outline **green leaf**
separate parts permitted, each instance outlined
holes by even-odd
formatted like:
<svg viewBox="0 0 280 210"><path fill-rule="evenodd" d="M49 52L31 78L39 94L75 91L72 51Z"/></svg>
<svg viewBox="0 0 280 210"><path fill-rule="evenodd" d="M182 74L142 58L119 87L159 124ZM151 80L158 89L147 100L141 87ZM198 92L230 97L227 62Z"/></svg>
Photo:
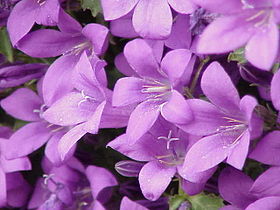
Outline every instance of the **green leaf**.
<svg viewBox="0 0 280 210"><path fill-rule="evenodd" d="M10 42L10 41L6 28L0 28L0 53L4 54L6 57L8 61L12 63L14 61L13 52L13 48Z"/></svg>
<svg viewBox="0 0 280 210"><path fill-rule="evenodd" d="M190 209L195 210L217 210L224 206L223 201L221 198L213 194L208 194L203 193L193 196L189 196L188 199L190 201L192 208Z"/></svg>
<svg viewBox="0 0 280 210"><path fill-rule="evenodd" d="M186 201L186 195L173 195L175 196L171 196L169 199L169 210L175 210L180 207L180 204L185 201Z"/></svg>
<svg viewBox="0 0 280 210"><path fill-rule="evenodd" d="M101 7L100 0L81 0L81 5L83 10L84 10L88 9L91 10L92 16L95 17L100 13L101 13Z"/></svg>
<svg viewBox="0 0 280 210"><path fill-rule="evenodd" d="M239 63L239 64L243 64L248 62L247 61L245 57L245 50L244 48L240 48L236 50L228 55L228 62L233 61L235 61Z"/></svg>

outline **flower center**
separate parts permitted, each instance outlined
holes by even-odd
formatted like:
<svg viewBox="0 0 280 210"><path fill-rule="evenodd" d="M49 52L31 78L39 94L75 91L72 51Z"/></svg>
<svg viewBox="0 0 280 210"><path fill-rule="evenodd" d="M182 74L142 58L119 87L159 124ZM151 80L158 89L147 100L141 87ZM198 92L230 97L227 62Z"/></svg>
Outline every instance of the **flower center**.
<svg viewBox="0 0 280 210"><path fill-rule="evenodd" d="M72 52L70 53L74 55L78 55L80 54L85 50L89 50L93 51L91 44L89 41L85 41L85 42L79 44L74 47L70 50Z"/></svg>
<svg viewBox="0 0 280 210"><path fill-rule="evenodd" d="M217 130L217 134L219 134L225 137L226 137L224 144L224 148L228 148L227 147L236 145L239 141L248 127L246 122L232 118L228 117L223 117L224 120L225 118L228 125L226 125L220 126Z"/></svg>
<svg viewBox="0 0 280 210"><path fill-rule="evenodd" d="M44 104L43 103L40 107L40 109L34 109L33 111L34 113L38 113L40 118L43 119L44 119L42 116L42 115L44 112L45 110L46 112L47 106Z"/></svg>
<svg viewBox="0 0 280 210"><path fill-rule="evenodd" d="M169 93L170 93L171 89L170 85L156 80L149 80L146 84L142 86L141 92L144 93L150 94L150 98L156 99L160 99Z"/></svg>
<svg viewBox="0 0 280 210"><path fill-rule="evenodd" d="M167 141L166 146L167 144L167 149L168 153L165 155L156 156L156 158L159 162L168 166L174 166L182 164L184 161L184 155L181 155L179 152L178 153L174 144L173 145L170 143L174 143L180 140L178 137L172 137L172 131L170 130L167 137L166 136L162 136L158 137L158 140L165 140Z"/></svg>

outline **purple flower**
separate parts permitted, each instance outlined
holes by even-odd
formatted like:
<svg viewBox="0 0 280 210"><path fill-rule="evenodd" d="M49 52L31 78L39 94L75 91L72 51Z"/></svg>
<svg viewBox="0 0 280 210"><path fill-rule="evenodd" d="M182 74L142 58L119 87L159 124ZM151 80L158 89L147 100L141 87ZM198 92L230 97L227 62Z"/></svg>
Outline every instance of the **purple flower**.
<svg viewBox="0 0 280 210"><path fill-rule="evenodd" d="M183 14L189 14L194 11L196 7L191 1L187 0L132 0L128 1L124 0L102 0L101 2L104 14L105 20L114 20L122 17L126 15L133 10L132 21L133 26L136 32L141 36L145 38L152 39L165 39L169 36L171 32L172 22L172 12L170 6L176 11Z"/></svg>
<svg viewBox="0 0 280 210"><path fill-rule="evenodd" d="M240 99L238 93L233 84L230 78L219 63L213 61L207 68L202 76L201 85L203 92L212 103L198 99L190 99L186 101L193 113L193 120L187 123L177 124L182 129L191 134L199 135L204 137L194 144L187 154L184 165L185 178L190 174L207 170L215 166L226 159L226 162L238 169L242 169L247 156L250 140L260 136L262 131L262 122L254 113L254 109L257 104L256 99L251 96L247 95Z"/></svg>
<svg viewBox="0 0 280 210"><path fill-rule="evenodd" d="M114 89L113 98L113 106L123 106L140 103L135 109L130 116L126 133L132 144L138 140L142 135L148 131L157 119L161 112L164 117L168 115L172 117L173 121L180 123L189 120L191 117L191 113L189 110L188 105L176 106L184 102L184 97L179 93L183 91L183 85L189 81L192 70L189 65L191 58L191 51L184 49L173 50L166 54L162 60L160 59L162 54L162 47L154 47L154 51L148 43L141 39L137 39L130 42L125 46L124 55L129 65L123 62L119 62L120 66L125 65L124 68L127 73L130 77L121 78L117 82ZM177 107L175 109L169 104L172 104Z"/></svg>
<svg viewBox="0 0 280 210"><path fill-rule="evenodd" d="M45 174L44 179L40 178L37 182L36 186L31 199L27 208L52 209L62 210L66 208L75 210L79 208L88 209L105 209L102 202L106 202L109 198L108 189L104 195L104 189L114 186L118 184L114 176L110 172L103 168L94 166L89 166L85 169L83 165L75 158L71 158L61 166L57 167L53 166L46 158L42 163Z"/></svg>
<svg viewBox="0 0 280 210"><path fill-rule="evenodd" d="M87 52L88 56L95 57L104 53L108 44L108 29L104 26L95 23L89 24L82 28L80 24L73 18L63 11L59 12L59 19L58 26L60 31L49 29L43 29L32 32L25 36L18 44L18 48L30 56L35 57L53 57L61 55L49 68L45 76L43 84L43 94L45 103L49 106L61 97L73 89L72 76L73 70L80 58L83 52Z"/></svg>
<svg viewBox="0 0 280 210"><path fill-rule="evenodd" d="M17 158L10 160L6 159L5 155L7 150L7 143L11 140L7 139L12 135L12 130L7 127L0 127L0 207L6 206L7 204L14 207L21 207L26 203L28 195L30 191L30 187L18 171L27 170L31 170L31 163L27 157L23 157Z"/></svg>
<svg viewBox="0 0 280 210"><path fill-rule="evenodd" d="M57 146L59 141L62 136L66 133L67 129L59 126L53 125L45 121L42 117L42 115L46 108L43 101L40 89L40 81L38 86L39 96L31 90L26 88L21 88L17 90L11 95L7 97L1 101L1 106L7 113L16 118L22 120L32 122L17 130L10 138L10 139L6 146L6 151L5 156L9 159L23 157L29 154L43 146L47 141L48 143L45 150L45 152L48 158L54 163L59 165L61 162L60 156L58 153ZM68 157L72 155L74 151L74 148L68 155Z"/></svg>
<svg viewBox="0 0 280 210"><path fill-rule="evenodd" d="M219 178L219 191L222 197L231 204L224 207L221 209L228 210L239 210L272 209L280 209L280 198L279 181L279 177L280 167L274 167L269 169L262 174L254 181L249 177L244 174L240 171L230 167L223 170Z"/></svg>
<svg viewBox="0 0 280 210"><path fill-rule="evenodd" d="M185 15L179 14L174 17L174 18L170 35L169 36L166 40L162 40L167 47L171 49L190 49L191 44L192 40L190 27L190 19L189 15ZM110 22L110 32L115 36L117 36L127 38L133 38L138 37L138 35L135 31L133 27L131 18L131 14L130 13L118 19L117 19Z"/></svg>
<svg viewBox="0 0 280 210"><path fill-rule="evenodd" d="M26 35L31 29L35 23L44 25L49 26L54 26L58 23L58 19L60 10L60 4L58 0L21 0L16 4L11 13L8 19L7 26L11 41L13 46L17 45L18 41Z"/></svg>
<svg viewBox="0 0 280 210"><path fill-rule="evenodd" d="M105 127L122 127L126 126L130 112L128 108L124 109L120 108L112 108L111 103L112 91L106 88L107 82L104 67L104 63L98 59L92 60L92 64L84 51L77 64L73 76L73 82L75 89L56 101L52 106L44 112L43 117L44 119L53 124L61 126L73 126L61 139L59 143L59 151L63 160L70 149L75 145L77 141L87 133L97 134L99 127L107 128Z"/></svg>
<svg viewBox="0 0 280 210"><path fill-rule="evenodd" d="M252 64L261 69L268 70L272 67L278 53L279 39L278 24L280 20L279 17L280 8L279 2L275 0L259 1L244 0L244 1L229 0L226 5L222 0L213 1L211 0L192 0L205 9L209 10L209 11L221 14L221 16L211 23L204 31L201 36L197 46L197 52L206 54L213 53L225 53L238 48L246 44L245 51L246 57Z"/></svg>
<svg viewBox="0 0 280 210"><path fill-rule="evenodd" d="M183 164L187 151L191 144L188 135L171 124L160 118L155 125L151 129L151 130L141 137L135 144L131 145L129 143L129 139L125 133L107 145L133 159L139 161L145 161L147 162L141 169L139 173L139 181L142 192L146 198L153 201L158 199L165 190L171 181L172 177L176 174L181 174ZM188 193L196 194L202 190L207 179L211 176L215 169L193 175L192 180L193 180L199 183L190 183L185 180L184 187Z"/></svg>

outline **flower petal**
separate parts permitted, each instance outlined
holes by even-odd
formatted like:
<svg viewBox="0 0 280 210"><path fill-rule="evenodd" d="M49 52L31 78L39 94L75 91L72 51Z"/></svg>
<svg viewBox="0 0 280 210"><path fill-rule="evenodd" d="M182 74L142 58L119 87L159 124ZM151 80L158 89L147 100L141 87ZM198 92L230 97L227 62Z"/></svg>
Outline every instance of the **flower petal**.
<svg viewBox="0 0 280 210"><path fill-rule="evenodd" d="M43 117L43 118L49 122L57 125L66 126L73 125L86 121L95 110L98 104L86 101L82 101L84 100L84 98L81 93L73 92L66 94L63 98L62 98L57 101L48 109L44 112Z"/></svg>
<svg viewBox="0 0 280 210"><path fill-rule="evenodd" d="M10 160L8 160L3 157L1 161L1 165L3 169L5 172L6 173L14 172L18 171L27 170L31 170L32 166L31 167L31 163L27 157L23 157Z"/></svg>
<svg viewBox="0 0 280 210"><path fill-rule="evenodd" d="M119 79L115 85L113 94L112 105L115 106L124 106L132 104L141 102L148 98L150 96L147 94L145 94L141 92L145 84L146 84L144 80L139 78L133 77L127 77Z"/></svg>
<svg viewBox="0 0 280 210"><path fill-rule="evenodd" d="M83 28L82 33L89 41L90 39L94 52L98 55L103 54L106 50L108 46L109 29L104 26L100 24L96 24L92 23L90 24L88 24Z"/></svg>
<svg viewBox="0 0 280 210"><path fill-rule="evenodd" d="M112 20L117 19L129 13L135 6L139 0L129 0L131 1L123 0L101 0L101 3L105 19L106 20Z"/></svg>
<svg viewBox="0 0 280 210"><path fill-rule="evenodd" d="M0 166L0 206L5 206L6 204L7 198L6 177L5 173Z"/></svg>
<svg viewBox="0 0 280 210"><path fill-rule="evenodd" d="M6 145L6 150L5 154L6 158L11 159L27 156L47 142L51 135L51 130L52 129L48 128L48 124L44 122L33 122L35 123L30 123L21 128L14 133L10 138ZM18 148L20 144L20 149L18 149Z"/></svg>
<svg viewBox="0 0 280 210"><path fill-rule="evenodd" d="M248 130L245 130L244 133L240 134L243 136L239 139L239 142L234 147L232 150L231 154L228 157L226 161L227 163L240 170L242 170L243 167L248 154L249 147L250 141L250 134Z"/></svg>
<svg viewBox="0 0 280 210"><path fill-rule="evenodd" d="M13 93L12 94L1 101L1 105L4 110L9 114L16 118L26 121L36 121L40 120L40 117L38 112L33 112L36 111L40 111L40 108L43 103L43 102L36 94L36 93L29 89L25 88L22 88L18 89Z"/></svg>
<svg viewBox="0 0 280 210"><path fill-rule="evenodd" d="M272 165L280 165L280 140L279 142L280 136L280 131L272 131L259 141L257 145L249 156L251 158L265 164Z"/></svg>
<svg viewBox="0 0 280 210"><path fill-rule="evenodd" d="M137 74L143 77L154 78L161 78L161 76L158 71L159 65L157 61L156 56L152 49L150 45L143 40L141 39L136 39L127 43L124 49L124 54L128 62Z"/></svg>
<svg viewBox="0 0 280 210"><path fill-rule="evenodd" d="M270 197L268 197L262 198L251 204L245 209L247 210L252 210L261 209L278 210L280 207L280 197L272 196Z"/></svg>
<svg viewBox="0 0 280 210"><path fill-rule="evenodd" d="M169 101L162 105L161 109L161 113L164 118L169 121L173 123L180 124L182 124L190 122L192 119L193 118L191 109L190 108L184 98L180 93L175 90L173 90L170 98Z"/></svg>
<svg viewBox="0 0 280 210"><path fill-rule="evenodd" d="M59 132L54 134L53 134L46 145L45 150L45 155L48 159L53 165L58 167L59 166L63 163L60 157L60 155L58 151L58 145L60 140L65 133L66 132ZM66 160L71 157L72 157L74 152L75 152L76 147L72 147L70 151L67 154Z"/></svg>
<svg viewBox="0 0 280 210"><path fill-rule="evenodd" d="M41 29L30 33L20 40L18 44L18 49L19 49L28 55L34 57L53 57L58 56L67 52L77 45L80 44L83 39L81 36L76 36L74 37L70 34L66 34L56 30L50 29Z"/></svg>
<svg viewBox="0 0 280 210"><path fill-rule="evenodd" d="M137 74L131 67L127 61L123 53L121 53L117 55L114 62L117 69L123 74L127 76L138 76Z"/></svg>
<svg viewBox="0 0 280 210"><path fill-rule="evenodd" d="M276 196L280 196L280 179L279 175L280 171L280 167L272 167L260 175L254 183L249 192L259 197Z"/></svg>
<svg viewBox="0 0 280 210"><path fill-rule="evenodd" d="M42 25L50 26L54 26L58 23L60 8L60 4L58 0L46 0L43 5L38 5L38 8L36 12L35 20L37 24Z"/></svg>
<svg viewBox="0 0 280 210"><path fill-rule="evenodd" d="M165 40L165 45L170 48L173 49L189 49L191 45L192 37L191 30L189 30L190 26L189 21L190 23L190 19L188 15L177 15L173 23L171 33L167 40Z"/></svg>
<svg viewBox="0 0 280 210"><path fill-rule="evenodd" d="M280 85L280 71L278 70L274 75L272 80L271 83L271 97L274 107L278 110L280 110L280 99L279 95Z"/></svg>
<svg viewBox="0 0 280 210"><path fill-rule="evenodd" d="M253 33L254 30L247 30L251 26L249 22L243 22L248 17L241 16L237 16L229 16L221 17L213 21L210 25L205 28L198 41L197 48L197 52L205 54L214 53L224 53L238 48L244 45L249 39ZM222 6L217 6L220 7Z"/></svg>
<svg viewBox="0 0 280 210"><path fill-rule="evenodd" d="M157 119L160 113L159 103L156 101L145 101L138 105L132 113L129 119L129 120L126 132L128 136L130 144L133 144L141 137L150 129Z"/></svg>
<svg viewBox="0 0 280 210"><path fill-rule="evenodd" d="M161 156L166 154L167 152L166 148L166 144L162 144L162 142L157 139L152 135L148 134L143 135L137 142L131 145L128 138L126 134L123 134L112 141L106 146L108 146L132 159L139 161L149 161L153 160L156 156Z"/></svg>
<svg viewBox="0 0 280 210"><path fill-rule="evenodd" d="M108 187L110 187L118 185L118 183L116 179L107 169L95 166L91 165L93 166L88 166L86 169L86 175L90 183L92 190L92 194L94 199L97 199L99 193L104 189Z"/></svg>
<svg viewBox="0 0 280 210"><path fill-rule="evenodd" d="M203 74L202 76L201 83L201 87L204 93L211 102L220 108L226 113L228 112L230 113L239 112L239 104L240 100L239 95L235 87L230 78L221 65L217 62L212 62L207 68Z"/></svg>
<svg viewBox="0 0 280 210"><path fill-rule="evenodd" d="M111 21L110 24L110 31L112 34L112 35L125 38L134 38L138 36L138 35L135 31L132 24L132 19L131 15L127 15L119 19Z"/></svg>
<svg viewBox="0 0 280 210"><path fill-rule="evenodd" d="M25 205L27 202L28 201L31 190L31 188L29 184L28 184L20 173L10 173L6 175L7 191L8 191L7 196L7 202L9 206L17 207L19 208Z"/></svg>
<svg viewBox="0 0 280 210"><path fill-rule="evenodd" d="M73 70L78 61L80 57L79 56L69 55L64 55L59 58L51 65L46 74L43 81L43 92L44 100L46 105L50 106L57 100L73 89L72 79Z"/></svg>
<svg viewBox="0 0 280 210"><path fill-rule="evenodd" d="M35 22L35 18L36 14L35 12L38 7L36 4L38 2L35 2L27 0L24 0L17 3L11 12L11 13L8 19L7 26L7 27L12 44L15 46L19 40L25 36L31 29Z"/></svg>
<svg viewBox="0 0 280 210"><path fill-rule="evenodd" d="M106 102L105 101L100 104L99 104L94 113L89 119L86 123L82 123L74 127L63 136L60 141L58 145L58 150L61 156L61 158L63 161L68 154L69 156L69 152L71 149L76 143L78 141L87 133L90 132L88 133L96 134L98 131L102 113Z"/></svg>
<svg viewBox="0 0 280 210"><path fill-rule="evenodd" d="M219 191L223 199L227 201L233 205L242 209L244 208L252 202L256 201L256 197L255 197L248 192L253 184L253 180L249 177L240 171L231 167L227 167L229 168L224 169L220 175L219 178L218 183Z"/></svg>
<svg viewBox="0 0 280 210"><path fill-rule="evenodd" d="M191 147L186 156L185 159L183 167L185 172L193 173L205 171L217 165L223 161L229 154L231 150L230 148L225 148L224 146L225 140L227 143L227 136L221 135L222 134L218 134L216 135L212 135L201 139Z"/></svg>
<svg viewBox="0 0 280 210"><path fill-rule="evenodd" d="M190 14L194 12L197 7L194 3L191 2L193 1L179 0L168 0L169 3L173 9L179 13L186 14Z"/></svg>
<svg viewBox="0 0 280 210"><path fill-rule="evenodd" d="M148 209L141 205L136 202L133 201L128 198L129 197L124 196L121 202L120 206L120 210L148 210Z"/></svg>
<svg viewBox="0 0 280 210"><path fill-rule="evenodd" d="M169 80L174 84L176 84L181 78L187 68L188 65L191 58L192 54L189 50L185 49L176 49L178 50L173 50L167 53L163 58L161 63L161 67L164 72L167 73Z"/></svg>
<svg viewBox="0 0 280 210"><path fill-rule="evenodd" d="M164 39L168 37L171 33L172 21L172 15L171 10L168 4L167 0L141 0L137 5L134 11L132 20L135 31L141 36L147 39Z"/></svg>
<svg viewBox="0 0 280 210"><path fill-rule="evenodd" d="M223 0L214 0L216 1L208 0L193 0L191 1L205 9L209 10L212 12L224 14L229 14L239 12L241 12L244 5L243 6L242 1L230 0L227 1L227 5L226 3L225 5Z"/></svg>
<svg viewBox="0 0 280 210"><path fill-rule="evenodd" d="M226 120L225 122L224 116L217 108L217 107L210 103L203 100L197 99L190 99L185 102L189 105L193 117L191 122L186 123L178 125L179 127L188 133L199 136L203 136L216 133L218 128L223 125L226 125Z"/></svg>
<svg viewBox="0 0 280 210"><path fill-rule="evenodd" d="M152 161L144 165L139 174L139 181L140 187L144 196L149 200L154 201L158 199L165 190L171 181L176 172L176 168L174 167L164 166L166 165L161 164L157 161Z"/></svg>
<svg viewBox="0 0 280 210"><path fill-rule="evenodd" d="M266 70L270 70L275 60L279 50L279 34L278 27L276 23L271 23L267 25L265 29L262 28L257 31L252 37L247 44L245 50L245 54L248 61L258 68Z"/></svg>

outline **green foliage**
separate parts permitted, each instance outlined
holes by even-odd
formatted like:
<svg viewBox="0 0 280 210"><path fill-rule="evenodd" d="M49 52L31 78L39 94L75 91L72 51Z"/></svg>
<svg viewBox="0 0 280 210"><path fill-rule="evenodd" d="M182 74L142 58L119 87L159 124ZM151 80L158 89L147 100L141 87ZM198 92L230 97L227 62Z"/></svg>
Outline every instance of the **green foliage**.
<svg viewBox="0 0 280 210"><path fill-rule="evenodd" d="M173 195L175 196L171 196L169 199L169 210L175 210L180 207L180 204L184 202L185 200L186 202L187 197L186 199L186 195Z"/></svg>
<svg viewBox="0 0 280 210"><path fill-rule="evenodd" d="M237 64L242 64L247 63L247 61L245 57L245 50L244 48L240 48L236 50L228 55L228 62L233 61L235 61L239 63Z"/></svg>
<svg viewBox="0 0 280 210"><path fill-rule="evenodd" d="M190 203L191 207L190 210L218 210L222 207L224 206L223 201L223 199L218 196L214 195L216 194L211 194L201 193L197 195L193 196L191 196L181 193L178 194L170 197L169 202L169 210L175 210L179 208L182 203L186 201Z"/></svg>
<svg viewBox="0 0 280 210"><path fill-rule="evenodd" d="M89 9L91 12L93 17L95 17L102 11L101 8L100 0L81 0L81 6L83 10Z"/></svg>
<svg viewBox="0 0 280 210"><path fill-rule="evenodd" d="M217 210L224 206L223 201L221 198L213 194L208 194L203 193L193 196L189 196L188 199L190 201L192 208L191 206L191 210Z"/></svg>
<svg viewBox="0 0 280 210"><path fill-rule="evenodd" d="M12 63L14 61L13 50L8 34L6 28L2 27L4 28L0 28L0 53L1 53L6 56L7 60Z"/></svg>

